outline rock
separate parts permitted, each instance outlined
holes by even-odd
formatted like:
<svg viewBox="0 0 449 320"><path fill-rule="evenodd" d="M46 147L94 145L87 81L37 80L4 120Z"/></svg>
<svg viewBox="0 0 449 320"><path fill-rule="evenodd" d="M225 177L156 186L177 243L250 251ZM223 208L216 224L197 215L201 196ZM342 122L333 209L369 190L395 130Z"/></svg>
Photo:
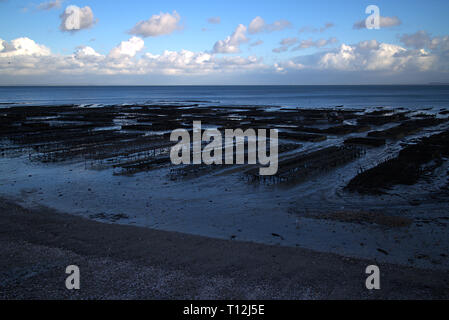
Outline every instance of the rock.
<svg viewBox="0 0 449 320"><path fill-rule="evenodd" d="M272 233L272 236L280 238L281 240L285 240L284 239L281 235L274 233Z"/></svg>

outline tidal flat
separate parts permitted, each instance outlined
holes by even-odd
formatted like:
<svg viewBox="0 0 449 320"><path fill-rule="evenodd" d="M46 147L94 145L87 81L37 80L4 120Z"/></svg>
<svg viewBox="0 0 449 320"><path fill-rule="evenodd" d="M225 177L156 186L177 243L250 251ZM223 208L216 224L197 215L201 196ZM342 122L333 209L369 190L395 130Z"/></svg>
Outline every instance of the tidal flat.
<svg viewBox="0 0 449 320"><path fill-rule="evenodd" d="M26 208L45 207L100 222L136 226L239 242L250 242L285 247L304 248L346 257L434 270L448 270L449 239L448 126L447 108L438 110L397 108L308 108L249 106L201 106L186 103L169 105L97 105L23 106L0 109L0 195ZM279 170L275 176L260 176L258 165L173 165L169 158L170 149L175 143L170 140L170 133L176 129L191 130L193 121L201 121L203 128L228 129L277 129L279 133Z"/></svg>

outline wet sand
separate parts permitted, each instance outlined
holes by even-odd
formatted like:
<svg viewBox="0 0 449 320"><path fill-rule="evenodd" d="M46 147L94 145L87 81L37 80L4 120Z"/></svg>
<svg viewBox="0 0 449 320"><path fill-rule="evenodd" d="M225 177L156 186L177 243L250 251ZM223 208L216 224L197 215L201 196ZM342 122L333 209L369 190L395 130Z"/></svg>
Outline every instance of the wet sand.
<svg viewBox="0 0 449 320"><path fill-rule="evenodd" d="M369 292L365 287L365 268L376 261L346 258L333 254L315 252L311 250L214 239L203 237L130 226L101 223L62 213L46 208L26 209L6 199L0 198L0 298L7 299L265 299L449 299L449 275L446 271L427 270L380 263L382 290ZM81 290L74 292L65 289L65 267L72 264L79 265L81 272Z"/></svg>
<svg viewBox="0 0 449 320"><path fill-rule="evenodd" d="M0 116L0 197L11 199L29 209L39 205L100 222L123 224L226 240L233 240L301 248L417 268L449 270L449 215L449 166L447 138L434 139L449 129L449 118L444 116L445 110L419 110L372 108L358 110L341 108L314 109L255 106L224 107L216 106L183 105L89 106L25 106L2 109ZM202 120L203 128L278 128L280 137L280 161L278 174L270 178L258 176L259 166L243 165L239 166L171 165L168 155L170 148L169 134L173 128L192 129L192 121ZM423 138L436 136L421 143L439 151L430 153L423 148L412 147ZM390 172L401 172L405 162L414 178L409 182L410 173L396 177ZM430 155L424 158L414 157L414 153ZM372 175L382 179L371 179Z"/></svg>

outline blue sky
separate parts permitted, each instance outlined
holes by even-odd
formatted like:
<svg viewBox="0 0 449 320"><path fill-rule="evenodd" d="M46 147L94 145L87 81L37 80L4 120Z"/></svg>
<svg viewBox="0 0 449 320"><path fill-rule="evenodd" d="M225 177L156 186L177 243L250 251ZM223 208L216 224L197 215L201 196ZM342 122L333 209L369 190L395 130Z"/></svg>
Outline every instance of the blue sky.
<svg viewBox="0 0 449 320"><path fill-rule="evenodd" d="M250 83L262 75L274 84L301 84L312 78L320 79L328 74L330 79L343 75L351 74L356 82L407 82L411 75L421 78L425 81L448 81L447 71L442 67L447 61L449 47L447 40L449 21L446 16L449 11L449 2L441 0L415 1L398 0L390 1L359 1L355 0L331 1L302 1L298 0L256 1L251 0L231 1L189 1L179 0L153 1L127 0L59 1L0 0L0 41L4 41L3 54L0 49L0 84L8 84L9 79L14 79L15 83L38 81L46 66L63 79L77 63L83 71L76 71L76 82L87 83L112 79L118 83L122 81L149 84L153 81L168 81L162 79L174 79L183 84L203 82L237 81ZM130 32L139 21L147 21L160 13L179 16L175 29L165 34L148 36ZM63 12L71 5L81 8L89 7L94 19L88 27L79 30L63 32L60 27ZM378 30L354 29L354 23L366 19L365 8L372 3L379 7L381 16L393 18L397 21ZM111 71L111 51L122 43L129 41L133 37L139 37L145 45L133 41L138 47L134 53L117 56L123 63L115 62L115 71ZM232 35L239 25L243 25L245 29L239 33L244 39L238 42L237 49L223 49L229 52L213 50L215 43ZM208 66L194 64L183 56L184 60L172 69L166 51L179 53L186 49L202 61L206 59ZM19 50L23 43L11 40L27 38L49 50L44 53L33 50ZM88 47L98 55L95 61L79 54L76 61L68 60L78 49ZM262 18L267 27L259 32L249 33L249 26L256 17ZM341 45L352 46L351 64L343 59L345 55ZM292 44L283 51L278 53L272 50L280 47L283 39L291 39ZM359 44L369 40L378 42L368 52ZM269 29L277 20L287 22L284 27ZM424 37L429 45L418 48L416 42ZM28 70L31 59L41 70ZM208 18L219 17L220 23L209 23ZM51 59L55 60L54 65L60 65L60 69L49 66ZM51 9L44 10L42 5L54 3ZM379 65L382 59L390 59L388 64ZM409 35L410 42L404 43L404 35ZM327 24L331 25L326 30L318 31ZM302 43L301 50L292 50ZM210 54L209 61L201 54ZM393 47L379 47L383 43ZM184 70L183 62L189 64ZM13 53L11 46L18 50ZM125 67L119 71L119 65ZM323 83L329 82L324 78Z"/></svg>

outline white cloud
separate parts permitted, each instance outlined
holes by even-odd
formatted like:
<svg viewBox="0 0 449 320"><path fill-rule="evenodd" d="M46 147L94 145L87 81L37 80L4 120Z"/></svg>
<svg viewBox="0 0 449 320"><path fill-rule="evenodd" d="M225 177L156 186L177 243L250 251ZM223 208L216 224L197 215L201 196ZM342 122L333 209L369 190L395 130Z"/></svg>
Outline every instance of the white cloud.
<svg viewBox="0 0 449 320"><path fill-rule="evenodd" d="M319 28L316 28L308 26L303 27L299 29L299 33L315 33L319 32L322 33L335 26L335 24L331 22L328 22L324 24L325 25Z"/></svg>
<svg viewBox="0 0 449 320"><path fill-rule="evenodd" d="M163 35L167 35L173 33L174 31L182 29L182 28L179 24L181 18L179 14L174 10L172 14L168 13L162 13L162 12L158 15L154 15L147 20L138 22L129 32L131 34L140 36L145 37L155 37Z"/></svg>
<svg viewBox="0 0 449 320"><path fill-rule="evenodd" d="M30 39L24 38L15 39L9 43L0 39L0 77L6 75L65 75L69 76L76 75L87 77L91 75L177 75L183 76L198 75L220 75L224 73L238 73L262 70L267 68L259 58L252 56L248 57L230 56L221 58L211 53L205 52L193 52L188 50L174 51L166 51L158 55L146 53L137 59L136 55L144 46L144 41L136 36L121 43L105 56L98 53L92 47L84 46L78 46L72 55L61 55L53 54L45 47L36 43Z"/></svg>
<svg viewBox="0 0 449 320"><path fill-rule="evenodd" d="M262 17L258 16L252 20L248 28L248 32L251 34L254 34L262 32L268 32L279 31L289 27L291 27L291 23L289 21L285 20L278 20L271 24L266 24L266 23Z"/></svg>
<svg viewBox="0 0 449 320"><path fill-rule="evenodd" d="M275 53L280 53L288 51L290 47L298 42L298 39L295 37L291 38L285 38L281 40L280 44L281 46L272 50Z"/></svg>
<svg viewBox="0 0 449 320"><path fill-rule="evenodd" d="M83 29L87 29L91 27L96 23L93 12L91 8L87 6L83 8L78 7L73 5L66 7L64 12L60 15L61 21L60 30L67 32L75 32Z"/></svg>
<svg viewBox="0 0 449 320"><path fill-rule="evenodd" d="M310 40L312 39L306 40L302 40L296 47L292 48L292 51L294 51L311 48L321 48L338 42L339 41L335 38L333 37L328 39ZM272 51L276 53L280 53L288 51L294 44L298 43L298 39L296 38L285 38L280 42L281 46L272 50Z"/></svg>
<svg viewBox="0 0 449 320"><path fill-rule="evenodd" d="M265 21L259 16L258 16L252 20L249 26L249 33L254 34L260 32L262 32L265 26Z"/></svg>
<svg viewBox="0 0 449 320"><path fill-rule="evenodd" d="M46 47L38 44L34 41L28 38L22 37L23 38L14 39L9 43L5 41L0 39L0 57L5 57L26 56L47 56L51 54L51 50Z"/></svg>
<svg viewBox="0 0 449 320"><path fill-rule="evenodd" d="M253 57L246 58L235 56L231 56L219 58L212 54L204 52L193 52L186 50L182 50L178 52L172 51L165 51L159 55L154 55L147 52L138 63L139 70L144 73L154 73L166 75L206 75L248 71L264 69L265 67L260 59Z"/></svg>
<svg viewBox="0 0 449 320"><path fill-rule="evenodd" d="M431 38L429 34L425 31L421 30L413 34L406 34L402 35L400 39L402 43L408 47L419 48L428 48L431 43Z"/></svg>
<svg viewBox="0 0 449 320"><path fill-rule="evenodd" d="M200 52L197 53L186 50L182 50L178 52L172 51L165 51L159 55L154 55L149 53L145 54L140 63L144 70L152 72L157 72L161 74L170 75L195 74L206 74L213 71L215 66L214 67L213 57L210 53Z"/></svg>
<svg viewBox="0 0 449 320"><path fill-rule="evenodd" d="M208 23L211 24L219 24L221 23L221 19L218 15L217 17L212 17L208 19Z"/></svg>
<svg viewBox="0 0 449 320"><path fill-rule="evenodd" d="M305 66L303 64L294 62L295 61L289 60L288 61L277 63L274 65L276 72L278 72L282 73L287 71L288 70L301 70L305 69Z"/></svg>
<svg viewBox="0 0 449 320"><path fill-rule="evenodd" d="M349 72L356 77L367 79L371 77L379 77L385 81L389 79L400 79L407 82L415 80L417 82L422 81L421 75L427 75L430 82L433 77L449 77L449 36L432 37L427 33L422 31L411 35L403 35L401 39L406 45L406 47L398 45L380 42L376 40L370 40L362 41L356 44L342 44L337 49L333 49L308 55L302 55L286 61L275 64L276 71L283 73L296 72L307 72L308 76L320 74L332 76L338 79L338 74L345 74ZM301 42L302 47L307 47L311 45L322 46L327 40L318 40L320 41Z"/></svg>
<svg viewBox="0 0 449 320"><path fill-rule="evenodd" d="M293 38L285 38L281 40L280 44L283 45L292 45L298 42L298 39L295 37L291 37Z"/></svg>
<svg viewBox="0 0 449 320"><path fill-rule="evenodd" d="M102 56L98 53L92 48L88 46L81 46L77 48L76 53L77 57L95 56Z"/></svg>
<svg viewBox="0 0 449 320"><path fill-rule="evenodd" d="M240 45L248 41L246 34L247 29L243 24L239 24L231 36L229 36L224 40L220 40L215 43L213 50L214 53L240 53Z"/></svg>
<svg viewBox="0 0 449 320"><path fill-rule="evenodd" d="M265 42L261 40L258 40L250 44L251 47L255 47L263 44Z"/></svg>
<svg viewBox="0 0 449 320"><path fill-rule="evenodd" d="M389 17L382 17L381 15L380 20L380 27L383 28L387 28L401 25L403 23L402 22L397 16ZM367 19L356 22L353 26L353 29L365 29L366 27L366 20Z"/></svg>
<svg viewBox="0 0 449 320"><path fill-rule="evenodd" d="M297 77L305 77L306 81L324 76L339 81L342 75L351 74L351 81L356 82L360 79L374 79L382 74L386 80L395 78L404 81L428 79L432 82L435 76L446 79L449 74L449 56L446 52L448 37L429 37L429 41L425 41L427 48L409 48L398 45L383 43L376 40L363 41L356 44L342 44L338 48L309 55L303 55L270 65L264 63L262 59L255 56L246 57L238 56L222 56L209 52L193 52L188 50L174 51L165 51L160 54L145 53L141 55L136 54L144 49L144 40L135 36L121 43L106 55L102 55L89 46L78 46L73 54L68 55L52 54L50 49L28 38L19 38L8 42L0 39L0 83L7 83L17 76L26 79L63 79L70 81L76 76L82 81L92 79L106 79L110 76L134 76L151 76L144 79L156 79L152 76L165 76L188 77L196 76L200 77L207 76L221 81L224 74L230 79L242 80L246 74L253 79L269 79L279 73L287 81L296 81ZM293 43L294 39L286 38L281 42L287 45ZM314 44L323 45L318 39Z"/></svg>
<svg viewBox="0 0 449 320"><path fill-rule="evenodd" d="M126 41L122 41L117 47L113 48L109 54L109 57L114 59L127 58L131 58L133 57L140 51L144 48L144 42L141 38L137 37L133 37Z"/></svg>
<svg viewBox="0 0 449 320"><path fill-rule="evenodd" d="M275 48L271 51L275 53L280 53L288 51L290 47L288 46L282 46L280 47Z"/></svg>
<svg viewBox="0 0 449 320"><path fill-rule="evenodd" d="M418 49L427 49L431 50L435 52L439 52L440 54L449 55L449 36L433 37L425 31L421 30L413 34L403 34L400 38L401 42L407 47Z"/></svg>
<svg viewBox="0 0 449 320"><path fill-rule="evenodd" d="M311 48L313 47L316 48L321 48L325 46L337 43L339 41L334 37L328 39L310 40L312 39L307 40L304 40L297 46L292 49L293 51Z"/></svg>
<svg viewBox="0 0 449 320"><path fill-rule="evenodd" d="M74 54L74 56L76 59L83 60L93 60L102 59L105 57L104 56L98 53L92 48L88 46L81 46L77 48Z"/></svg>
<svg viewBox="0 0 449 320"><path fill-rule="evenodd" d="M51 1L43 2L38 5L37 6L37 10L47 10L56 9L61 7L62 3L65 0L55 0Z"/></svg>
<svg viewBox="0 0 449 320"><path fill-rule="evenodd" d="M328 52L321 56L317 63L319 68L328 69L350 71L379 71L398 72L410 69L422 71L430 70L436 63L437 57L432 55L425 51L416 52L410 51L400 46L386 43L380 43L375 40L363 41L355 45L350 45L342 44L339 49L333 52Z"/></svg>
<svg viewBox="0 0 449 320"><path fill-rule="evenodd" d="M323 27L320 28L320 32L322 33L331 28L335 26L335 24L331 22L326 23Z"/></svg>

